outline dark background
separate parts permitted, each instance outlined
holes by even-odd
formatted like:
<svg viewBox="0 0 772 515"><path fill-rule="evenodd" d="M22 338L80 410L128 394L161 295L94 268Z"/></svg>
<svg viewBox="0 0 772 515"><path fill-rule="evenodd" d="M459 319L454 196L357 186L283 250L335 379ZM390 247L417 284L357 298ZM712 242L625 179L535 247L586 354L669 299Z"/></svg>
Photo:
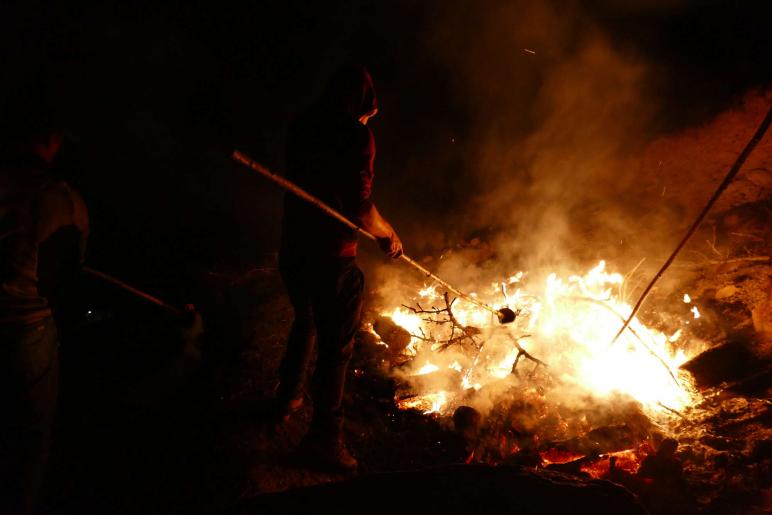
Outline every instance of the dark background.
<svg viewBox="0 0 772 515"><path fill-rule="evenodd" d="M539 112L529 108L548 72L592 30L605 35L620 53L645 62L654 71L647 87L657 107L646 134L658 134L703 121L752 87L771 83L772 9L769 1L636 1L548 2L561 24L554 47L536 48L536 55L521 50L533 46L526 29L513 30L513 40L502 42L484 14L505 6L513 17L543 2L413 1L370 2L277 0L233 3L171 2L94 3L80 7L35 2L5 3L0 8L0 31L3 71L0 91L4 100L32 87L42 87L74 139L61 156L89 202L93 223L90 263L140 284L151 284L173 296L188 267L245 266L269 262L277 244L281 199L279 189L230 162L230 152L237 147L275 170L282 171L284 135L289 121L311 103L337 65L352 60L366 65L374 75L381 111L372 123L378 146L376 200L403 234L408 251L418 255L436 250L422 235L429 229L443 232L444 244L469 235L475 228L463 224L463 207L482 187L472 159L487 133L478 129L490 119L515 139L539 124ZM463 50L468 46L477 48L474 67ZM502 90L512 102L501 106Z"/></svg>

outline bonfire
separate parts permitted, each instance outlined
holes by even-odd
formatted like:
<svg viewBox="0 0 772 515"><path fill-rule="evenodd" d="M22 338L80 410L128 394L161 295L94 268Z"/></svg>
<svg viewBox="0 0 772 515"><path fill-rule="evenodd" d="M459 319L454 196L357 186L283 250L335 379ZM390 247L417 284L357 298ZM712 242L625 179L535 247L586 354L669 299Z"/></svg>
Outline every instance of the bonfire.
<svg viewBox="0 0 772 515"><path fill-rule="evenodd" d="M621 452L634 472L645 451L651 448L649 422L665 437L670 424L684 416L683 412L701 401L689 373L678 368L702 347L689 336L689 325L700 313L689 297L679 311L686 314L674 329L652 328L635 318L617 342L613 337L633 308L625 300L625 276L609 271L603 261L583 275L547 274L542 281L531 280L527 272L518 272L474 294L493 307L510 306L519 315L513 324L501 325L490 313L462 299L455 300L430 284L418 290L409 302L384 309L382 315L409 334L409 342L400 352L393 373L401 385L395 400L400 409L416 409L427 415L450 418L455 414L456 425L470 437L470 459L506 459L527 451L540 453L544 465L570 462L591 455L597 459ZM482 415L482 430L470 435L465 425L479 424L478 417L462 415L469 408ZM587 469L602 474L588 464Z"/></svg>

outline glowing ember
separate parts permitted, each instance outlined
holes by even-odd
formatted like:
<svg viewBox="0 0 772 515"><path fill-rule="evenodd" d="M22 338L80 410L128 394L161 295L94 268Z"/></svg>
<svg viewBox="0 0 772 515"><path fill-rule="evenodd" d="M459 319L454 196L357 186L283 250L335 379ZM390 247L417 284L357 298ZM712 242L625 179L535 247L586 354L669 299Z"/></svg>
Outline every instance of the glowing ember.
<svg viewBox="0 0 772 515"><path fill-rule="evenodd" d="M398 401L397 406L401 409L405 410L410 409L421 411L425 414L436 413L440 412L442 408L447 402L447 392L442 391L434 393L407 398Z"/></svg>
<svg viewBox="0 0 772 515"><path fill-rule="evenodd" d="M571 462L583 457L585 455L568 450L560 449L551 449L539 453L543 464L545 465L556 464L561 464Z"/></svg>
<svg viewBox="0 0 772 515"><path fill-rule="evenodd" d="M621 470L631 474L637 473L640 467L641 459L638 453L635 449L629 449L604 455L601 459L585 465L581 467L581 471L587 473L595 478L603 478L608 476L611 471L611 460L614 459L614 469Z"/></svg>

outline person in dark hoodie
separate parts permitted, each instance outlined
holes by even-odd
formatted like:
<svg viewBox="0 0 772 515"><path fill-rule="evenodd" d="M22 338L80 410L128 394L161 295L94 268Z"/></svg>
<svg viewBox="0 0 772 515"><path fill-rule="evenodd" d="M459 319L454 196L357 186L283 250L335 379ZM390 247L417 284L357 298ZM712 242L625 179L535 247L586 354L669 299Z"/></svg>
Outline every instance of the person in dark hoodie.
<svg viewBox="0 0 772 515"><path fill-rule="evenodd" d="M347 367L353 351L354 336L360 324L364 278L356 263L357 237L355 232L294 195L285 195L280 256L280 272L294 310L295 316L279 372L280 380L276 397L276 422L284 422L302 405L305 374L316 340L318 356L313 379L314 413L310 429L301 446L309 458L324 466L347 470L356 469L358 463L346 448L342 434L343 414L342 403ZM373 134L367 126L368 120L377 113L377 103L371 75L363 67L344 67L334 75L319 101L291 126L287 150L287 177L374 235L387 255L395 259L402 254L402 244L391 225L381 216L371 199L375 145Z"/></svg>
<svg viewBox="0 0 772 515"><path fill-rule="evenodd" d="M53 275L69 263L76 269L82 259L88 227L88 217L83 200L68 184L53 177L53 165L62 144L62 136L52 121L51 112L40 98L28 98L24 95L4 109L0 133L0 514L32 514L39 506L51 440L51 434L58 390L58 336L45 286L53 287Z"/></svg>

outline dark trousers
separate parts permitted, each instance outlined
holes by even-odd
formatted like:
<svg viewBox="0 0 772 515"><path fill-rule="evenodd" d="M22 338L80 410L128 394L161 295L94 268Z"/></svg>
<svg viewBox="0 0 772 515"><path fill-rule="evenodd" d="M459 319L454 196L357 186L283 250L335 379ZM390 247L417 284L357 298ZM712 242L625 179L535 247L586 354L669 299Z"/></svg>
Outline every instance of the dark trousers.
<svg viewBox="0 0 772 515"><path fill-rule="evenodd" d="M39 323L28 326L0 326L0 513L13 515L33 513L42 491L50 448L52 428L58 393L58 341L56 327L50 318Z"/></svg>
<svg viewBox="0 0 772 515"><path fill-rule="evenodd" d="M280 270L295 316L287 343L286 352L280 367L279 401L287 401L299 397L302 393L306 371L316 342L318 355L312 385L314 403L314 414L311 431L322 436L339 436L342 426L343 416L342 401L348 364L353 352L354 336L359 327L361 315L364 277L354 258L297 256L290 256L283 254L280 258Z"/></svg>

